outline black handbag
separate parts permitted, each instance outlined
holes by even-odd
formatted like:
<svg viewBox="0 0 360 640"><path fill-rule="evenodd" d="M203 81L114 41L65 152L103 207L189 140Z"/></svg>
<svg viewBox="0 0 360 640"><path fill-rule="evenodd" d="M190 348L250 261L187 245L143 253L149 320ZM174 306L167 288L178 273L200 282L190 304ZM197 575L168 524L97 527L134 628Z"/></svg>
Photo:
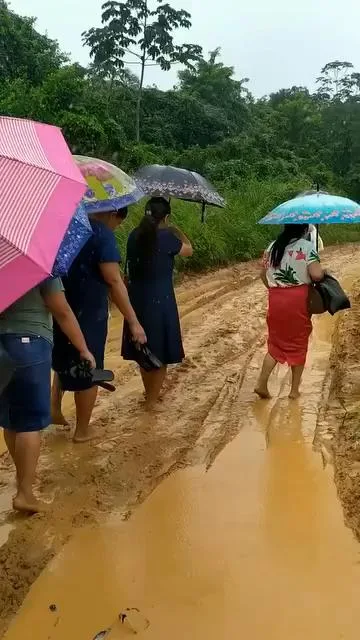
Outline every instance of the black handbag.
<svg viewBox="0 0 360 640"><path fill-rule="evenodd" d="M312 291L310 291L309 300L309 304L310 312L315 314L327 312L334 316L337 312L351 308L351 304L348 297L337 280L333 276L326 274L323 280L312 285Z"/></svg>
<svg viewBox="0 0 360 640"><path fill-rule="evenodd" d="M319 290L317 289L316 284L312 283L309 288L308 307L310 316L315 315L320 315L326 313L327 309L325 307L324 301L322 296Z"/></svg>
<svg viewBox="0 0 360 640"><path fill-rule="evenodd" d="M15 373L16 367L14 362L4 347L2 343L0 337L0 395L1 395L10 382L13 375Z"/></svg>

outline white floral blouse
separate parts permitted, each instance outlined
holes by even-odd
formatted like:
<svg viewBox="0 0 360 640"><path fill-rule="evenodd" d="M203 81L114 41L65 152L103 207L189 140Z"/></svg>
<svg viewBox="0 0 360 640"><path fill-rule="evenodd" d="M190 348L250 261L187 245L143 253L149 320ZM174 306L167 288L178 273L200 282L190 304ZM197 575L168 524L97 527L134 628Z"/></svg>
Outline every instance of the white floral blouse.
<svg viewBox="0 0 360 640"><path fill-rule="evenodd" d="M305 239L299 239L291 243L286 247L282 261L279 267L275 268L270 265L270 252L274 243L271 243L267 250L264 252L263 265L266 270L266 275L269 287L287 287L300 286L306 284L310 284L311 280L308 271L308 265L314 262L320 262L320 259L311 242Z"/></svg>

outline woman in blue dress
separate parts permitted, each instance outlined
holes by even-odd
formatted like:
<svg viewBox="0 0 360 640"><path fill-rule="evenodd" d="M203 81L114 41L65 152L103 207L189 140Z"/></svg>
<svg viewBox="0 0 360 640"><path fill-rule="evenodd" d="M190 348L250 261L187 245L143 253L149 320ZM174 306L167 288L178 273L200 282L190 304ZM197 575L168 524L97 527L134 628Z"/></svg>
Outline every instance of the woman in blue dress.
<svg viewBox="0 0 360 640"><path fill-rule="evenodd" d="M146 337L142 328L130 303L127 290L121 277L119 268L120 256L114 232L127 216L127 209L92 215L90 219L93 234L73 263L67 276L63 280L67 300L76 317L96 360L97 369L104 369L104 356L108 327L108 301L109 297L129 323L130 331L134 343L146 343ZM80 361L78 355L58 325L54 323L53 369L57 374L53 387L52 402L53 422L59 424L66 424L61 411L61 399L63 391L73 391L75 395L76 413L76 428L73 441L79 443L89 441L94 435L89 426L98 388L86 379L76 379L70 375L70 369Z"/></svg>
<svg viewBox="0 0 360 640"><path fill-rule="evenodd" d="M165 198L153 197L146 206L145 215L140 224L129 236L127 247L127 265L129 298L139 321L143 327L147 337L147 345L151 351L163 364L162 368L148 372L141 368L141 372L147 403L151 405L157 401L166 376L167 366L182 362L184 355L179 318L173 283L174 256L190 257L193 253L190 241L179 229L168 224L171 211L170 204ZM126 322L124 328L122 354L125 360L137 360L136 349Z"/></svg>

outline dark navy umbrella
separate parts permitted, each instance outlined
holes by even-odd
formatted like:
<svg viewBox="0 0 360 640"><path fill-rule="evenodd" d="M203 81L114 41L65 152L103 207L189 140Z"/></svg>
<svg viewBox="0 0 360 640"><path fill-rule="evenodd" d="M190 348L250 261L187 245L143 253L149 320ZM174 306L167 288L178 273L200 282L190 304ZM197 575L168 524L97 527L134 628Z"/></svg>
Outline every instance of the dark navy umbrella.
<svg viewBox="0 0 360 640"><path fill-rule="evenodd" d="M155 164L142 167L136 173L134 177L139 188L146 194L152 196L162 196L168 198L175 198L187 201L197 202L203 204L203 217L206 204L222 208L225 208L225 200L216 190L211 183L202 176L196 172L180 168Z"/></svg>

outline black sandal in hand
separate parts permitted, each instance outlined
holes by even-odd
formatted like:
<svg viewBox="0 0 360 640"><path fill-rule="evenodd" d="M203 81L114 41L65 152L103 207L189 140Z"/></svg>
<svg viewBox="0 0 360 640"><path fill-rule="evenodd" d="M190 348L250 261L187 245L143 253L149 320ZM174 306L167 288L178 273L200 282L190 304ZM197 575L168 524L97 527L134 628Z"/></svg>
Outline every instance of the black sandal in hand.
<svg viewBox="0 0 360 640"><path fill-rule="evenodd" d="M114 374L111 370L95 369L91 369L89 362L83 361L70 369L70 375L78 379L91 379L92 385L95 386L99 386L110 392L114 392L116 389L114 385L110 384L114 379Z"/></svg>

